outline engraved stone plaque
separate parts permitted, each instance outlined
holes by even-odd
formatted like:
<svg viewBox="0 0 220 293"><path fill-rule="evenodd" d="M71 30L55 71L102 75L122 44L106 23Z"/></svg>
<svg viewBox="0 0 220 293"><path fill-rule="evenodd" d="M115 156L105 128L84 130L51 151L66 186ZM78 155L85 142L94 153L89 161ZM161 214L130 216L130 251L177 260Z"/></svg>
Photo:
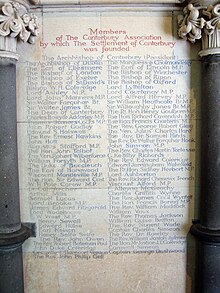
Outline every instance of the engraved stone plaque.
<svg viewBox="0 0 220 293"><path fill-rule="evenodd" d="M192 85L191 72L198 67L198 61L188 55L188 44L177 39L175 31L175 13L129 9L118 11L88 9L67 9L59 12L44 8L39 13L42 29L41 36L36 48L27 48L23 45L29 57L21 58L19 65L19 75L22 82L18 84L19 95L18 100L19 107L18 118L20 169L23 220L36 223L36 238L29 239L25 245L27 267L37 263L50 264L56 275L56 263L61 264L62 270L58 273L66 277L50 292L71 292L72 281L63 281L74 273L67 274L67 267L86 260L90 269L99 267L98 260L107 268L114 271L114 260L116 256L120 265L122 257L129 263L129 257L137 262L134 269L139 269L139 264L150 263L155 271L155 259L160 259L161 265L166 267L170 254L174 263L181 258L182 270L184 266L183 256L186 250L186 237L193 214L193 203L195 184L195 138L196 122L199 118L196 108L197 81ZM81 278L74 281L80 292L88 292ZM151 281L149 286L157 289L149 292L158 292L165 280L158 283ZM118 285L114 292L130 292L127 284ZM177 292L178 284L183 275L173 284L167 285L171 292ZM78 271L87 274L89 268L83 267ZM102 290L94 289L89 292L103 292L104 285L100 285ZM147 284L138 292L146 292ZM32 283L27 281L27 287L31 290ZM186 285L181 282L182 293ZM144 272L140 279L147 279Z"/></svg>

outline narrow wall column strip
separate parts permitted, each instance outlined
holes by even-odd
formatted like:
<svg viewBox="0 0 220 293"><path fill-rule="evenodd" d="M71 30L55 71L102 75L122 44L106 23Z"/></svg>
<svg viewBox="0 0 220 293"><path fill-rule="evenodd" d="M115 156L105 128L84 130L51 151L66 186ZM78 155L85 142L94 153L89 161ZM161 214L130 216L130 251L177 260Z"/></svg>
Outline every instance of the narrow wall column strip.
<svg viewBox="0 0 220 293"><path fill-rule="evenodd" d="M25 225L21 223L20 212L19 184L18 167L17 134L17 126L16 87L16 64L19 57L16 52L17 45L17 41L32 42L38 31L38 26L33 15L28 17L28 7L26 4L13 1L5 2L0 0L0 22L1 26L0 35L0 293L24 293L22 247L24 241L32 235L31 229ZM32 27L29 27L29 21L32 21ZM33 29L34 22L36 24Z"/></svg>
<svg viewBox="0 0 220 293"><path fill-rule="evenodd" d="M202 50L199 54L202 62L201 101L201 156L200 160L201 172L200 171L201 192L199 200L200 204L199 209L199 218L197 222L193 224L190 231L196 237L198 244L198 255L196 267L197 273L195 288L197 293L220 293L220 79L220 16L220 4L216 4L216 1L210 1L208 7L206 2L200 1L200 6L195 7L190 3L184 9L184 15L179 17L179 37L186 38L193 43L198 39L202 39Z"/></svg>

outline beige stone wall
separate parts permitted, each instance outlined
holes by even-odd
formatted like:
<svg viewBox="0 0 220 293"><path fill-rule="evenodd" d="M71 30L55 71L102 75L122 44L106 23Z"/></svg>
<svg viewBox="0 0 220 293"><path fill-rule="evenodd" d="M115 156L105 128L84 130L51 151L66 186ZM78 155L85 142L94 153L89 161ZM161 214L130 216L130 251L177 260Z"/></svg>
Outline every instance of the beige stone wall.
<svg viewBox="0 0 220 293"><path fill-rule="evenodd" d="M129 254L107 255L102 259L92 259L88 260L74 259L66 260L42 258L36 259L32 254L25 254L25 282L26 292L37 293L37 292L48 293L73 293L77 292L81 293L85 293L89 292L94 293L130 293L134 292L141 293L145 292L154 293L191 293L191 280L186 271L186 262L184 254L149 254Z"/></svg>

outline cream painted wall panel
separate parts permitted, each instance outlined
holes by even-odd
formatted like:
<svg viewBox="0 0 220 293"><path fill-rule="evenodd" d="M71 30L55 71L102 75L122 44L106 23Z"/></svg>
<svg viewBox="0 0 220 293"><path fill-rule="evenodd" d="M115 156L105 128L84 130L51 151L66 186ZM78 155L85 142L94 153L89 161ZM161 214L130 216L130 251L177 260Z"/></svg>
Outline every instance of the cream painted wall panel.
<svg viewBox="0 0 220 293"><path fill-rule="evenodd" d="M177 293L191 293L191 282L189 277L186 273L186 262L184 254L172 254L139 254L107 255L102 259L52 259L46 258L42 253L42 258L37 258L30 254L25 254L25 288L26 292L37 293L37 292L48 293L85 293L89 292L94 293L128 293L132 292L145 293Z"/></svg>

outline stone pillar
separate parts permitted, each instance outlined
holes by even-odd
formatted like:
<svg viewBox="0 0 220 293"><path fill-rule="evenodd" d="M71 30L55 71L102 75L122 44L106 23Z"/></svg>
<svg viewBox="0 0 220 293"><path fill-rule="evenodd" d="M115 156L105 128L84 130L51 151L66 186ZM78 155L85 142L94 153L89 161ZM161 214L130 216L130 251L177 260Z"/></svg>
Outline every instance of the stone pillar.
<svg viewBox="0 0 220 293"><path fill-rule="evenodd" d="M28 8L26 3L10 1L0 1L0 126L0 218L0 293L11 293L13 292L20 293L24 292L23 282L22 244L31 234L31 230L21 223L20 214L18 168L16 112L16 63L19 57L16 52L17 42L20 40L27 42L33 43L34 39L38 32L38 27L35 15L28 15Z"/></svg>
<svg viewBox="0 0 220 293"><path fill-rule="evenodd" d="M201 2L201 6L195 7L191 4L184 8L184 16L179 16L179 36L187 39L193 43L198 39L202 39L202 49L199 53L202 63L202 67L201 114L202 119L201 124L201 156L200 161L201 169L200 176L201 188L199 212L199 220L191 226L191 233L196 237L198 244L197 273L196 284L195 283L196 292L203 293L216 293L220 292L220 4L215 4L206 6Z"/></svg>

